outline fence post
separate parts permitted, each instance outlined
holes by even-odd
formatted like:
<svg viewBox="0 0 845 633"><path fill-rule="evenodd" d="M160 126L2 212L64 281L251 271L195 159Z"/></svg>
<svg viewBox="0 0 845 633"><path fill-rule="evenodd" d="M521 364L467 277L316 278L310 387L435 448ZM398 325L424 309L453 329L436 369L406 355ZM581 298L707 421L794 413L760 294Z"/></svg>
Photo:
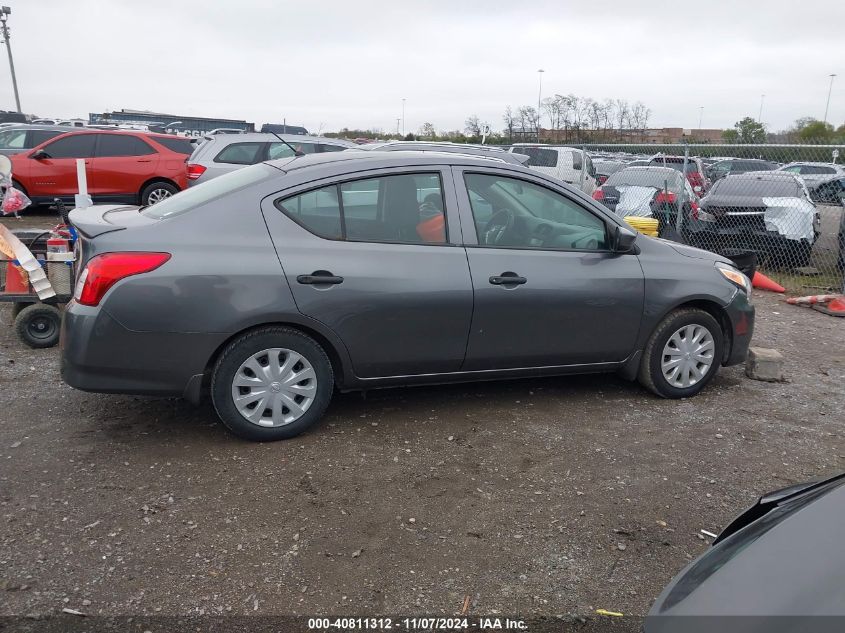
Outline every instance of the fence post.
<svg viewBox="0 0 845 633"><path fill-rule="evenodd" d="M585 172L587 168L587 164L586 149L585 144L582 144L581 153L582 164L582 168L580 174L580 183L579 187L581 191L584 191Z"/></svg>
<svg viewBox="0 0 845 633"><path fill-rule="evenodd" d="M676 224L676 230L680 236L682 235L683 217L685 202L687 179L687 167L689 159L689 147L687 144L684 151L684 159L682 173L682 185L677 205Z"/></svg>

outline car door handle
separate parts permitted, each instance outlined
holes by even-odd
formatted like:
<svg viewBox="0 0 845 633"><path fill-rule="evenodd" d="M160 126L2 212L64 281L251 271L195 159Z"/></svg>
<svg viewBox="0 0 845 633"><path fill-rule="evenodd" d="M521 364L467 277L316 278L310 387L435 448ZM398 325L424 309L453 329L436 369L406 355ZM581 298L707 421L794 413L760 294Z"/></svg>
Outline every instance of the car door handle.
<svg viewBox="0 0 845 633"><path fill-rule="evenodd" d="M489 279L489 283L495 285L519 285L524 284L528 281L525 277L519 276L515 273L510 272L506 272L499 276L491 276Z"/></svg>
<svg viewBox="0 0 845 633"><path fill-rule="evenodd" d="M142 163L147 163L152 162L152 159L138 159L137 162Z"/></svg>
<svg viewBox="0 0 845 633"><path fill-rule="evenodd" d="M310 275L301 275L297 276L297 282L301 284L312 285L334 285L343 283L344 278L340 276L336 276L326 271L316 271Z"/></svg>

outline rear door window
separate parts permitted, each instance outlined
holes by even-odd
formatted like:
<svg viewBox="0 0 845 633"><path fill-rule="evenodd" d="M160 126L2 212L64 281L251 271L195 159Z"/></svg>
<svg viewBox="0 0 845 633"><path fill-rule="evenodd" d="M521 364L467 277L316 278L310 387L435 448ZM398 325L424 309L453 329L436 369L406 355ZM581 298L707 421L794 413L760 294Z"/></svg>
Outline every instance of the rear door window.
<svg viewBox="0 0 845 633"><path fill-rule="evenodd" d="M100 134L98 141L99 142L96 153L97 157L125 157L149 155L156 153L151 146L135 136L115 134Z"/></svg>
<svg viewBox="0 0 845 633"><path fill-rule="evenodd" d="M334 185L307 192L275 203L283 213L314 234L327 239L341 239L343 235L340 206L338 199L337 187Z"/></svg>
<svg viewBox="0 0 845 633"><path fill-rule="evenodd" d="M214 159L214 162L247 165L251 165L260 162L263 143L259 142L244 142L230 144L220 151Z"/></svg>
<svg viewBox="0 0 845 633"><path fill-rule="evenodd" d="M193 153L195 146L189 139L177 138L154 137L154 141L174 152L187 155L191 155Z"/></svg>
<svg viewBox="0 0 845 633"><path fill-rule="evenodd" d="M319 147L322 152L332 152L343 151L347 149L345 146L341 146L328 144L320 144Z"/></svg>

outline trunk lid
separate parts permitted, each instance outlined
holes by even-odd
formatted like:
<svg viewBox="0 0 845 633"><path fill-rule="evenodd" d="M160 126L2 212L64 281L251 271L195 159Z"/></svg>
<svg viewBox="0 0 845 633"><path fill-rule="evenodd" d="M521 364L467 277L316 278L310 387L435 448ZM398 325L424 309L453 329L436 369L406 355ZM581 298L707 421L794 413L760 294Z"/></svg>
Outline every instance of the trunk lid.
<svg viewBox="0 0 845 633"><path fill-rule="evenodd" d="M77 208L72 210L69 215L70 222L82 236L92 239L102 234L122 230L136 226L147 226L153 224L158 220L144 216L139 211L140 207L132 205L95 205L82 209Z"/></svg>

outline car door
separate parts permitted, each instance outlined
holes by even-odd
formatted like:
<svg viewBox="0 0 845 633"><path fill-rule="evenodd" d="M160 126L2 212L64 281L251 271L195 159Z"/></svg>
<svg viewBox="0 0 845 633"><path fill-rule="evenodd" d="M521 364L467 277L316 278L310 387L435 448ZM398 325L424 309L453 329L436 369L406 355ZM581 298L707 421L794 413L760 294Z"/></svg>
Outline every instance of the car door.
<svg viewBox="0 0 845 633"><path fill-rule="evenodd" d="M117 133L97 133L97 143L92 164L91 184L89 188L91 195L107 199L115 199L134 198L139 195L143 184L156 174L156 169L160 156L156 150L142 139L134 135Z"/></svg>
<svg viewBox="0 0 845 633"><path fill-rule="evenodd" d="M457 185L461 221L474 288L474 312L463 370L489 370L510 368L613 363L626 359L634 350L643 309L644 293L643 273L636 254L615 254L609 249L608 220L581 201L545 183L520 174L508 175L484 170L453 168Z"/></svg>
<svg viewBox="0 0 845 633"><path fill-rule="evenodd" d="M25 186L30 197L55 197L70 198L79 191L77 175L76 159L85 159L86 171L89 182L91 175L91 163L94 154L95 134L73 133L54 140L27 154L27 172ZM39 149L46 153L42 158L33 158Z"/></svg>
<svg viewBox="0 0 845 633"><path fill-rule="evenodd" d="M473 295L467 259L461 243L454 189L448 168L416 168L357 173L355 178L324 180L281 192L261 202L266 222L299 311L331 328L346 345L356 375L364 378L457 372L463 361L472 310Z"/></svg>

